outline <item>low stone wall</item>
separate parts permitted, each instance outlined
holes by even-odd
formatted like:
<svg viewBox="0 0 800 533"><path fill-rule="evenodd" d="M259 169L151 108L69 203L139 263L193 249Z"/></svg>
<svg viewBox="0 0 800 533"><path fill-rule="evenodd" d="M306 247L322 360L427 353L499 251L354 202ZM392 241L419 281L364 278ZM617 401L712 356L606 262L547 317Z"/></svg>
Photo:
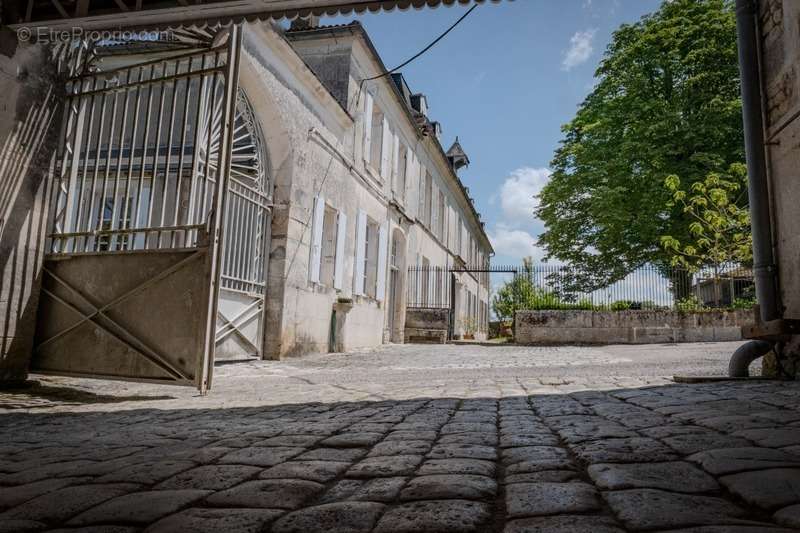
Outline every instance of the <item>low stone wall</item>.
<svg viewBox="0 0 800 533"><path fill-rule="evenodd" d="M449 309L427 308L407 308L406 313L404 340L405 343L432 343L443 344L447 342L449 326Z"/></svg>
<svg viewBox="0 0 800 533"><path fill-rule="evenodd" d="M742 340L741 327L753 323L753 310L683 312L675 311L567 311L548 310L544 311L517 311L515 315L515 341L524 344L632 344L731 341Z"/></svg>

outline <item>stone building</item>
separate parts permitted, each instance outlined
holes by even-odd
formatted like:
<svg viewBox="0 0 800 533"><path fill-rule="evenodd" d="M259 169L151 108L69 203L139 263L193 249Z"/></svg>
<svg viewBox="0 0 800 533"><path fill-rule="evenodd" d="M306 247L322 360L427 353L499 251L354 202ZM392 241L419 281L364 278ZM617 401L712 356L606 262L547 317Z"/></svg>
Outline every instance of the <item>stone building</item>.
<svg viewBox="0 0 800 533"><path fill-rule="evenodd" d="M488 328L489 279L484 271L492 251L479 216L456 171L470 162L458 140L447 153L440 144L441 126L429 118L426 96L411 91L400 73L389 74L360 24L320 28L308 22L285 29L271 23L251 23L238 28L185 30L177 43L153 39L73 45L53 49L37 45L20 46L3 56L5 70L30 71L34 75L5 82L15 103L3 155L4 180L0 246L4 250L0 294L3 379L21 379L29 366L36 371L177 382L208 388L214 359L271 358L371 347L387 342L404 342L407 309L448 308L451 334L484 337ZM420 267L424 283L408 284L408 271ZM231 165L226 187L221 170Z"/></svg>
<svg viewBox="0 0 800 533"><path fill-rule="evenodd" d="M245 54L259 50L270 39L285 39L327 90L326 98L332 97L351 118L344 131L337 132L327 123L311 126L296 123L288 125L308 137L309 160L319 163L318 170L293 173L289 205L289 227L285 245L274 239L270 271L284 271L285 280L268 289L268 304L267 329L282 335L267 344L271 356L372 346L388 341L403 342L407 307L441 307L450 303L449 292L453 291L454 333L473 328L478 339L488 331L488 276L483 273L451 272L468 266L487 265L492 249L473 204L455 172L468 161L458 141L447 155L440 144L441 126L429 118L427 97L411 90L401 74L383 75L387 70L363 28L357 23L342 26L314 27L296 24L283 35L273 29L261 28L266 37L260 42L246 41ZM413 285L407 278L408 269L421 269L429 267ZM279 257L295 248L297 265L289 265ZM302 154L303 145L299 138L293 149ZM333 334L331 339L331 310L335 310Z"/></svg>

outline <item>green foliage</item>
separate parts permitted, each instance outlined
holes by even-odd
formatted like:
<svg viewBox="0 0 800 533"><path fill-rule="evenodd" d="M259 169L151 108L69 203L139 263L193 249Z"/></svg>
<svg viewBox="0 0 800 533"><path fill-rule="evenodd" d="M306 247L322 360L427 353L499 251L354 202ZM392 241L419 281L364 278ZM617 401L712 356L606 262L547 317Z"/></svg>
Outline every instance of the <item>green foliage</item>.
<svg viewBox="0 0 800 533"><path fill-rule="evenodd" d="M576 302L567 301L552 291L538 286L533 282L533 264L531 258L525 258L523 262L523 271L499 288L492 299L492 307L495 314L501 321L513 319L515 311L520 310L591 310L595 308L589 299L581 299Z"/></svg>
<svg viewBox="0 0 800 533"><path fill-rule="evenodd" d="M736 298L733 302L731 306L734 309L751 309L755 306L757 302L756 302L755 298Z"/></svg>
<svg viewBox="0 0 800 533"><path fill-rule="evenodd" d="M663 185L667 176L680 176L690 191L710 173L744 160L734 10L730 0L673 0L635 24L621 26L615 33L596 72L597 85L580 107L574 119L563 127L564 136L552 162L553 175L541 194L537 215L545 222L546 230L539 240L550 256L574 265L578 271L579 288L601 287L620 278L642 264L668 265L673 254L660 245L660 236L671 235L682 243L691 239L693 218L678 205L667 205L674 197ZM746 198L741 197L736 205L746 205Z"/></svg>
<svg viewBox="0 0 800 533"><path fill-rule="evenodd" d="M634 304L634 302L627 300L620 300L613 302L610 306L610 310L615 311L620 311L627 310L631 309Z"/></svg>
<svg viewBox="0 0 800 533"><path fill-rule="evenodd" d="M717 267L726 262L747 263L752 261L752 240L749 211L737 204L737 198L742 197L746 178L746 168L741 164L732 164L727 175L711 173L702 181L693 183L689 192L682 190L680 180L676 175L667 176L664 187L672 194L672 199L668 203L668 207L678 207L690 217L689 234L680 239L669 235L661 236L661 244L666 251L671 254L671 263L675 266L682 266L691 271L696 271L703 267L711 265Z"/></svg>
<svg viewBox="0 0 800 533"><path fill-rule="evenodd" d="M655 302L648 300L640 302L628 300L618 300L611 303L607 308L612 311L637 310L656 310L660 308Z"/></svg>
<svg viewBox="0 0 800 533"><path fill-rule="evenodd" d="M681 299L676 302L675 305L676 310L681 311L700 311L708 309L696 296L692 295Z"/></svg>
<svg viewBox="0 0 800 533"><path fill-rule="evenodd" d="M465 334L470 335L474 334L477 330L477 321L472 317L468 316L464 316L459 319L459 324L463 329Z"/></svg>

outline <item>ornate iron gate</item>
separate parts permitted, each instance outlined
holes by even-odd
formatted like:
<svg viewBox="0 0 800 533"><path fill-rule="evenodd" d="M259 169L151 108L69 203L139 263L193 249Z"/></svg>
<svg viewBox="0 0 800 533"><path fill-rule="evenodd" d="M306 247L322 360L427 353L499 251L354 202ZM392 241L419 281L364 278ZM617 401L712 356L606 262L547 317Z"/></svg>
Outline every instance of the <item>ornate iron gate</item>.
<svg viewBox="0 0 800 533"><path fill-rule="evenodd" d="M147 381L197 386L202 392L210 387L216 336L215 327L223 257L221 242L227 197L237 93L240 28L231 26L213 30L189 32L184 42L130 42L72 43L66 100L48 240L49 253L44 260L42 293L37 322L37 340L31 370L38 372ZM154 59L143 62L143 53Z"/></svg>
<svg viewBox="0 0 800 533"><path fill-rule="evenodd" d="M222 266L221 287L216 336L216 359L235 359L244 356L262 356L263 314L271 221L272 182L269 178L263 136L258 122L244 92L239 90L232 144L228 202L226 212L224 258Z"/></svg>

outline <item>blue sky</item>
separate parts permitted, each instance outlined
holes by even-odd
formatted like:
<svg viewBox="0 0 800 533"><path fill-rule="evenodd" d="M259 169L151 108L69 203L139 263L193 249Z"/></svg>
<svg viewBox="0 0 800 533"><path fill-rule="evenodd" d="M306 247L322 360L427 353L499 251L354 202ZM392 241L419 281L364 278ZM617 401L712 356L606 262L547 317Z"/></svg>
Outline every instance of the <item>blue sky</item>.
<svg viewBox="0 0 800 533"><path fill-rule="evenodd" d="M473 194L497 253L493 264L518 263L528 254L540 259L542 253L534 245L544 226L533 217L534 195L548 179L547 169L561 136L560 127L572 118L579 104L592 88L594 71L614 31L621 23L634 22L659 7L661 0L520 0L481 5L441 42L402 71L413 91L427 94L432 119L442 122L444 149L448 148L457 134L471 160L471 167L461 170L461 179ZM466 6L402 11L358 16L389 69L395 67L422 49L466 11ZM335 20L344 23L354 17Z"/></svg>

